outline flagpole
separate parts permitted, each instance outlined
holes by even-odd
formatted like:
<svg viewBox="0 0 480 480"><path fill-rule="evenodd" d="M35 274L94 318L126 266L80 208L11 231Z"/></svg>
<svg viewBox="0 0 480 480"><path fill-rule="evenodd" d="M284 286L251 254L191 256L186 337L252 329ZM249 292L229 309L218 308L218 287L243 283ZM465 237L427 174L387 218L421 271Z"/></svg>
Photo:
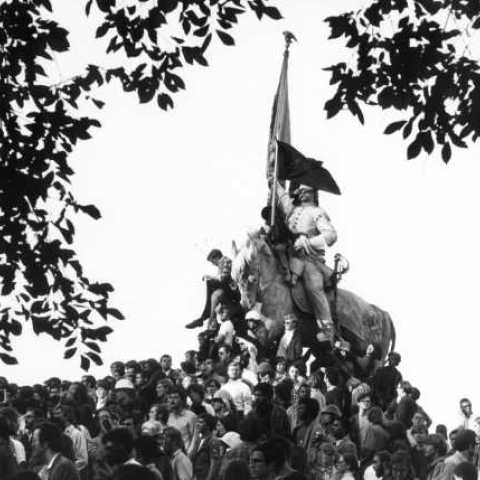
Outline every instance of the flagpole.
<svg viewBox="0 0 480 480"><path fill-rule="evenodd" d="M276 212L276 208L277 200L276 202L277 192L278 163L278 138L280 127L279 123L276 125L275 140L275 147L274 172L272 189L271 208L270 226L274 226L275 222ZM296 41L294 34L288 31L283 32L285 42L284 57L288 62L289 53L289 49L292 42L294 40Z"/></svg>

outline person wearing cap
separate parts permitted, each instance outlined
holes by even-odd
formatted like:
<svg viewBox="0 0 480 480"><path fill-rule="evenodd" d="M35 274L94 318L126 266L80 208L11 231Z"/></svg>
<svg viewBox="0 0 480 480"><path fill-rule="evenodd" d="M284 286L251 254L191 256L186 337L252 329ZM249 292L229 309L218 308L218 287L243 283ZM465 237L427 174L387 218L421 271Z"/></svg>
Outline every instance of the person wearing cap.
<svg viewBox="0 0 480 480"><path fill-rule="evenodd" d="M279 205L285 217L287 226L296 239L293 245L293 252L290 259L290 268L292 272L292 283L299 277L303 278L306 293L321 331L321 339L333 342L333 323L329 303L324 290L326 279L330 274L325 264L325 257L326 249L334 244L337 239L337 234L326 211L316 204L316 191L311 187L302 184L294 193L294 200L277 180L277 190Z"/></svg>

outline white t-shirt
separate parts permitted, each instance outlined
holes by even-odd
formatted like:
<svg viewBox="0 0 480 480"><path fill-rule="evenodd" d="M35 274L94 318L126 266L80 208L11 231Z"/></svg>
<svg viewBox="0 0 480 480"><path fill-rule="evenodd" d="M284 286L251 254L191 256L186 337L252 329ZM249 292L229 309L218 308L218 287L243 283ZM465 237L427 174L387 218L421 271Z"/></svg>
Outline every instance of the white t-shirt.
<svg viewBox="0 0 480 480"><path fill-rule="evenodd" d="M376 475L373 465L369 465L365 470L363 478L365 480L380 480Z"/></svg>
<svg viewBox="0 0 480 480"><path fill-rule="evenodd" d="M247 384L240 379L236 380L230 380L222 386L221 390L225 391L229 393L238 411L242 412L246 414L251 410L252 402L252 398L251 391Z"/></svg>
<svg viewBox="0 0 480 480"><path fill-rule="evenodd" d="M231 346L232 345L235 332L233 324L230 320L226 320L220 324L219 330L218 332L218 336L223 336L224 338L223 343L225 343Z"/></svg>
<svg viewBox="0 0 480 480"><path fill-rule="evenodd" d="M13 447L14 453L17 463L18 464L22 464L20 463L26 462L26 454L24 446L21 442L11 437L10 436L10 441Z"/></svg>

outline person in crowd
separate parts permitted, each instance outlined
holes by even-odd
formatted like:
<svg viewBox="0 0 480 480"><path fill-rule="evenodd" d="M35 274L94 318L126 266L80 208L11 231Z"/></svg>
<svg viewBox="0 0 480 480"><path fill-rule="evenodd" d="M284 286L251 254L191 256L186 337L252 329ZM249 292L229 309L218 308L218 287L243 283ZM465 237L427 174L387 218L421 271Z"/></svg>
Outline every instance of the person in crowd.
<svg viewBox="0 0 480 480"><path fill-rule="evenodd" d="M54 424L49 422L45 422L36 427L33 434L33 448L42 459L43 466L39 472L39 478L47 480L79 480L80 478L77 467L73 463L73 462L61 454L62 448L62 431Z"/></svg>
<svg viewBox="0 0 480 480"><path fill-rule="evenodd" d="M364 452L365 444L368 432L371 427L371 424L368 418L368 415L371 408L371 396L369 393L365 393L358 398L358 413L351 418L351 431L352 439L356 445L359 452Z"/></svg>
<svg viewBox="0 0 480 480"><path fill-rule="evenodd" d="M364 480L368 480L387 479L391 477L391 455L389 451L384 450L376 453L373 458L372 464L365 469L364 476Z"/></svg>
<svg viewBox="0 0 480 480"><path fill-rule="evenodd" d="M169 427L173 427L180 432L182 439L182 445L186 452L190 452L190 450L193 446L193 442L194 432L197 416L185 406L186 399L184 391L179 387L172 387L168 396L168 403L169 415L167 423Z"/></svg>
<svg viewBox="0 0 480 480"><path fill-rule="evenodd" d="M171 480L172 474L170 460L164 452L160 448L155 438L147 435L142 435L136 439L134 445L136 456L136 460L142 465L147 468L153 473L157 480Z"/></svg>
<svg viewBox="0 0 480 480"><path fill-rule="evenodd" d="M329 430L329 433L334 444L339 454L346 453L352 453L358 460L358 455L357 448L355 444L351 439L348 432L345 422L342 418L336 417L333 421Z"/></svg>
<svg viewBox="0 0 480 480"><path fill-rule="evenodd" d="M0 415L0 478L7 478L11 477L18 472L18 464L15 457L15 453L12 451L11 442L11 428L5 417Z"/></svg>
<svg viewBox="0 0 480 480"><path fill-rule="evenodd" d="M231 346L227 345L221 345L218 349L218 361L215 366L215 373L221 377L227 378L227 373L228 367L232 359L232 350Z"/></svg>
<svg viewBox="0 0 480 480"><path fill-rule="evenodd" d="M125 368L124 363L119 361L116 361L111 364L110 369L111 376L113 377L115 381L117 381L123 378L125 374Z"/></svg>
<svg viewBox="0 0 480 480"><path fill-rule="evenodd" d="M391 476L392 480L414 480L415 474L408 451L400 449L392 453L390 465L391 471Z"/></svg>
<svg viewBox="0 0 480 480"><path fill-rule="evenodd" d="M167 427L163 434L163 449L170 459L173 480L193 480L193 469L192 464L189 458L186 454L183 440L181 432L177 429L173 427Z"/></svg>
<svg viewBox="0 0 480 480"><path fill-rule="evenodd" d="M357 473L359 469L358 460L353 454L349 453L345 453L339 455L335 465L335 480L355 480L357 477Z"/></svg>
<svg viewBox="0 0 480 480"><path fill-rule="evenodd" d="M169 412L167 406L165 405L154 403L150 408L148 415L148 420L142 424L141 429L142 433L152 436L160 435L167 426Z"/></svg>
<svg viewBox="0 0 480 480"><path fill-rule="evenodd" d="M53 419L57 425L61 426L65 434L71 439L72 443L75 461L74 462L81 480L86 479L88 471L88 439L84 430L80 429L77 419L75 409L69 405L62 405L55 410Z"/></svg>
<svg viewBox="0 0 480 480"><path fill-rule="evenodd" d="M228 381L223 385L221 389L229 394L233 401L239 416L242 417L250 411L252 403L251 388L241 379L242 369L240 363L237 361L233 361L229 364L227 373L228 377Z"/></svg>
<svg viewBox="0 0 480 480"><path fill-rule="evenodd" d="M191 459L194 478L197 480L206 480L209 474L212 460L212 450L219 441L214 435L217 420L214 416L207 413L201 413L198 417L196 426L198 433L195 437L195 443L190 453L189 458Z"/></svg>
<svg viewBox="0 0 480 480"><path fill-rule="evenodd" d="M454 474L454 479L469 480L478 480L478 469L474 465L469 462L462 462L455 467Z"/></svg>
<svg viewBox="0 0 480 480"><path fill-rule="evenodd" d="M257 319L250 318L249 332L242 338L235 329L231 347L223 339L214 355L199 358L198 351L188 350L178 368L174 367L171 356L165 353L161 358L112 363L109 375L103 378L84 375L79 382L52 377L42 385L18 386L0 378L0 383L9 393L0 409L0 479L9 479L16 474L43 480L142 480L228 480L238 478L266 480L306 479L311 480L377 480L476 480L472 474L478 467L480 429L467 398L461 400L462 420L449 436L453 449L447 453L447 430L439 424L436 434L427 434L432 422L427 412L418 405L420 391L403 380L398 368L400 358L390 353L388 365L356 378L348 378L340 364L322 367L283 352L262 350L252 335Z"/></svg>
<svg viewBox="0 0 480 480"><path fill-rule="evenodd" d="M286 358L287 363L293 362L299 359L302 354L302 339L297 328L298 319L294 314L287 314L284 318L284 333L279 342L276 356Z"/></svg>
<svg viewBox="0 0 480 480"><path fill-rule="evenodd" d="M239 433L235 432L227 432L221 439L227 446L226 452L220 466L219 473L220 477L222 477L230 461L235 460L240 460L247 464L252 450L259 442L266 440L268 433L263 424L257 421L257 419L253 416L248 416L242 420L239 426Z"/></svg>
<svg viewBox="0 0 480 480"><path fill-rule="evenodd" d="M273 364L275 371L275 376L274 385L277 385L288 378L287 367L287 363L285 358L283 357L276 357Z"/></svg>
<svg viewBox="0 0 480 480"><path fill-rule="evenodd" d="M412 419L417 410L417 405L414 399L412 398L413 388L409 382L403 381L398 384L397 389L397 399L395 413L395 418L404 425L405 428L410 428L411 426Z"/></svg>
<svg viewBox="0 0 480 480"><path fill-rule="evenodd" d="M125 465L141 465L134 457L134 450L135 440L133 436L127 428L121 427L107 432L102 438L102 445L103 449L102 460L97 466L97 476L103 480L115 475L120 468Z"/></svg>
<svg viewBox="0 0 480 480"><path fill-rule="evenodd" d="M377 369L372 378L373 398L376 404L385 410L391 402L395 400L397 393L396 389L398 384L402 383L402 376L400 372L397 368L401 362L401 355L395 352L390 352L388 356L388 361L386 365Z"/></svg>
<svg viewBox="0 0 480 480"><path fill-rule="evenodd" d="M447 445L445 440L440 434L428 434L423 443L423 453L427 463L425 475L426 480L431 480L435 478L438 478L444 467L443 461L447 452Z"/></svg>
<svg viewBox="0 0 480 480"><path fill-rule="evenodd" d="M252 395L252 409L248 414L249 417L253 417L258 421L262 423L266 431L271 435L280 436L288 438L291 430L289 420L286 411L280 405L273 403L273 387L268 383L259 383L253 388Z"/></svg>
<svg viewBox="0 0 480 480"><path fill-rule="evenodd" d="M473 429L475 428L474 424L474 420L476 417L473 412L472 407L472 402L467 398L462 398L459 403L460 409L460 420L458 426L464 429Z"/></svg>
<svg viewBox="0 0 480 480"><path fill-rule="evenodd" d="M460 464L465 462L468 463L473 464L476 445L476 434L471 430L465 430L463 429L458 431L453 443L454 453L446 457L443 462L444 467L434 479L435 480L453 480L455 467Z"/></svg>
<svg viewBox="0 0 480 480"><path fill-rule="evenodd" d="M292 402L290 406L286 411L290 424L290 428L292 432L297 425L298 421L298 406L300 401L307 398L310 398L311 394L310 386L306 383L299 383L297 392L292 391Z"/></svg>
<svg viewBox="0 0 480 480"><path fill-rule="evenodd" d="M315 439L315 433L316 421L319 409L318 402L310 397L299 399L297 415L298 421L292 433L292 435L295 444L301 447L308 452L312 445Z"/></svg>
<svg viewBox="0 0 480 480"><path fill-rule="evenodd" d="M95 410L98 411L106 407L109 397L109 393L108 384L107 382L103 380L99 380L96 384L96 401Z"/></svg>
<svg viewBox="0 0 480 480"><path fill-rule="evenodd" d="M383 413L380 407L372 406L368 412L367 416L369 424L366 429L365 436L362 445L361 456L368 461L372 458L375 452L385 450L387 447L390 437L388 431L384 428L383 421Z"/></svg>

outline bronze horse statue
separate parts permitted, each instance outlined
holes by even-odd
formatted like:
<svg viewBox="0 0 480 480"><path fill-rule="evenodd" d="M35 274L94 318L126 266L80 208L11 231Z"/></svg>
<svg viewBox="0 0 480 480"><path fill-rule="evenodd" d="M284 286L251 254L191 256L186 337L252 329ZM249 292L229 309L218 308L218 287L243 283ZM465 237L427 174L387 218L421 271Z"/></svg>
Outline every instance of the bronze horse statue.
<svg viewBox="0 0 480 480"><path fill-rule="evenodd" d="M301 330L305 346L312 346L318 332L318 328L311 312L300 282L293 291L286 283L279 262L264 235L259 231L249 232L246 242L240 249L232 242L234 256L232 274L240 291L242 309L251 310L258 302L262 303L261 312L266 318L265 323L271 339L278 339L284 331L283 320L286 314L295 313L301 320ZM336 314L336 329L351 345L351 351L354 355L363 356L368 346L373 345L378 353L378 360L383 364L389 352L393 350L395 345L395 329L390 315L378 307L367 302L352 292L342 289L337 289L335 302L333 290L327 293L332 309Z"/></svg>

